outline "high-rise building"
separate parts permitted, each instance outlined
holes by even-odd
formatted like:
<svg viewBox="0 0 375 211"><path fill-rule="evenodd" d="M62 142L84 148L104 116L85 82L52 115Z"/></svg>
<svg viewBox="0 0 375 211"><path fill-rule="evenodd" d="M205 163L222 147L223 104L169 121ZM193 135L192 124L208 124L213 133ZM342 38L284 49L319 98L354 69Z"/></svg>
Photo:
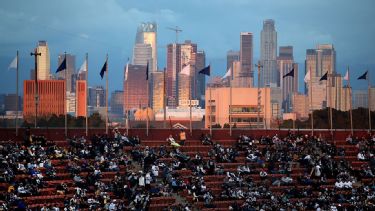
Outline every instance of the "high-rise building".
<svg viewBox="0 0 375 211"><path fill-rule="evenodd" d="M124 108L125 112L131 110L135 110L141 108L147 108L149 104L148 94L150 94L150 93L147 89L147 85L148 81L146 79L146 66L142 65L133 65L129 64L128 67L128 72L127 79L124 83ZM125 66L124 71L126 71L126 67Z"/></svg>
<svg viewBox="0 0 375 211"><path fill-rule="evenodd" d="M115 91L111 93L111 101L110 99L111 113L114 114L118 115L122 115L124 114L123 110L124 106L124 92L120 90L115 90Z"/></svg>
<svg viewBox="0 0 375 211"><path fill-rule="evenodd" d="M147 65L148 62L149 64L149 66L150 70L151 70L152 60L152 48L150 44L138 43L136 44L135 45L133 51L133 59L132 64L135 65Z"/></svg>
<svg viewBox="0 0 375 211"><path fill-rule="evenodd" d="M38 93L39 97L38 106L38 117L47 117L54 114L58 116L65 114L66 109L66 105L65 96L66 95L65 88L65 80L38 80ZM24 89L23 94L24 94L23 105L23 111L24 119L30 119L35 116L35 80L25 80L23 85Z"/></svg>
<svg viewBox="0 0 375 211"><path fill-rule="evenodd" d="M172 107L176 107L178 104L178 79L177 75L181 70L181 46L180 44L172 43L174 44L169 44L167 47L167 98L168 106Z"/></svg>
<svg viewBox="0 0 375 211"><path fill-rule="evenodd" d="M156 71L151 74L152 82L152 108L154 112L154 113L158 113L159 111L163 110L166 99L165 98L165 76L166 78L165 72L160 71Z"/></svg>
<svg viewBox="0 0 375 211"><path fill-rule="evenodd" d="M76 83L76 116L79 117L86 117L87 98L87 87L86 80L77 80Z"/></svg>
<svg viewBox="0 0 375 211"><path fill-rule="evenodd" d="M186 40L185 42L181 44L181 69L186 66L190 66L190 76L187 76L182 74L178 74L178 99L180 103L180 100L184 101L192 99L196 99L196 91L195 87L197 83L193 80L196 79L197 72L195 71L196 67L196 62L197 44L193 43L189 40ZM179 106L183 106L180 104L179 102ZM183 105L186 106L188 105Z"/></svg>
<svg viewBox="0 0 375 211"><path fill-rule="evenodd" d="M227 52L227 70L232 67L233 67L233 62L236 61L240 61L240 53L239 51L235 51L231 50Z"/></svg>
<svg viewBox="0 0 375 211"><path fill-rule="evenodd" d="M39 56L37 56L37 68L38 80L49 80L50 78L50 58L49 49L46 41L39 41L37 47L37 52L42 54Z"/></svg>
<svg viewBox="0 0 375 211"><path fill-rule="evenodd" d="M66 92L66 103L67 113L72 114L70 115L75 115L76 111L77 102L76 101L76 93L70 92Z"/></svg>
<svg viewBox="0 0 375 211"><path fill-rule="evenodd" d="M197 51L196 57L196 61L195 70L196 70L195 75L196 80L195 85L195 99L197 99L199 100L199 104L203 109L205 105L205 93L206 79L204 74L199 74L199 71L203 69L206 65L205 52L203 51Z"/></svg>
<svg viewBox="0 0 375 211"><path fill-rule="evenodd" d="M21 111L22 109L22 100L21 96L18 96L18 110L16 105L17 95L15 94L8 94L4 96L4 110L7 111Z"/></svg>
<svg viewBox="0 0 375 211"><path fill-rule="evenodd" d="M297 114L296 115L297 119L304 119L308 118L309 110L310 106L309 103L308 96L298 93L293 94L293 99L292 101L294 102L293 107L293 112Z"/></svg>
<svg viewBox="0 0 375 211"><path fill-rule="evenodd" d="M365 90L353 90L353 109L360 108L368 108L368 91L367 89ZM370 103L371 112L375 110L375 100L373 100L375 97L375 87L371 87L370 90L371 105Z"/></svg>
<svg viewBox="0 0 375 211"><path fill-rule="evenodd" d="M106 97L105 96L106 92L103 86L97 86L93 87L89 87L88 89L89 91L88 102L89 106L96 107L105 107L106 103L105 101Z"/></svg>
<svg viewBox="0 0 375 211"><path fill-rule="evenodd" d="M148 44L151 46L152 50L152 62L149 63L150 72L152 72L156 71L158 67L157 64L157 24L154 22L146 22L148 23L143 23L138 27L137 31L136 40L136 44Z"/></svg>
<svg viewBox="0 0 375 211"><path fill-rule="evenodd" d="M75 82L72 80L75 72L75 56L70 54L66 54L66 70L58 72L57 74L57 78L61 80L64 80L65 78L65 73L67 77L67 91L70 92L74 92ZM59 54L58 59L58 67L62 63L65 57L65 55L63 54ZM67 71L66 73L64 72Z"/></svg>
<svg viewBox="0 0 375 211"><path fill-rule="evenodd" d="M253 61L253 34L249 32L241 32L240 35L240 57L241 67L240 71L238 75L239 87L253 87L254 85Z"/></svg>
<svg viewBox="0 0 375 211"><path fill-rule="evenodd" d="M317 46L317 49L307 49L306 54L306 67L305 73L307 73L311 68L312 72L312 77L322 77L327 71L330 75L336 72L336 52L332 44L322 44Z"/></svg>
<svg viewBox="0 0 375 211"><path fill-rule="evenodd" d="M282 106L284 113L288 113L292 111L293 103L292 99L293 94L297 93L298 91L298 64L294 63L293 54L293 47L291 46L281 46L279 50L279 55L277 59L278 68L279 76L281 83L280 83L282 90L282 97L283 101ZM288 77L283 78L283 76L290 72L293 68L294 70L294 76L292 77L288 76Z"/></svg>
<svg viewBox="0 0 375 211"><path fill-rule="evenodd" d="M260 87L270 86L271 87L279 86L280 82L280 75L277 70L277 33L275 29L275 25L274 20L268 19L263 22L263 28L261 32L261 54L260 61L262 66L262 70L260 73Z"/></svg>
<svg viewBox="0 0 375 211"><path fill-rule="evenodd" d="M311 70L312 97L312 107L314 110L318 109L322 109L327 107L331 107L339 110L341 105L336 104L341 102L342 80L341 75L336 74L336 53L332 44L325 44L323 45L318 45L316 49L307 49L306 53L305 70L305 75ZM309 97L308 96L309 101L311 100L310 91L307 91L310 86L310 82L305 84L305 91ZM321 77L328 72L328 80L320 81Z"/></svg>

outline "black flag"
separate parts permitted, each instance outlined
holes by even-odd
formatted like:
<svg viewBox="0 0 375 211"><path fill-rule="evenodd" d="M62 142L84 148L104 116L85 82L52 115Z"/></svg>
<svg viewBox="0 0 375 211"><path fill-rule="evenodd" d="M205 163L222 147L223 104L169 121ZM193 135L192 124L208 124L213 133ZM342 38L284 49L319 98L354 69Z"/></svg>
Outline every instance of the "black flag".
<svg viewBox="0 0 375 211"><path fill-rule="evenodd" d="M66 56L63 61L60 65L56 71L56 73L57 73L66 69Z"/></svg>
<svg viewBox="0 0 375 211"><path fill-rule="evenodd" d="M328 72L326 72L320 79L319 81L327 80L328 74Z"/></svg>
<svg viewBox="0 0 375 211"><path fill-rule="evenodd" d="M368 71L367 70L364 74L359 77L358 76L358 80L366 80L367 78Z"/></svg>
<svg viewBox="0 0 375 211"><path fill-rule="evenodd" d="M107 59L103 66L100 72L100 75L103 80L104 74L104 72L107 71Z"/></svg>
<svg viewBox="0 0 375 211"><path fill-rule="evenodd" d="M209 76L210 76L210 65L209 65L198 72L200 73L198 74L203 74Z"/></svg>
<svg viewBox="0 0 375 211"><path fill-rule="evenodd" d="M294 67L290 72L284 75L283 78L288 77L289 76L294 77Z"/></svg>

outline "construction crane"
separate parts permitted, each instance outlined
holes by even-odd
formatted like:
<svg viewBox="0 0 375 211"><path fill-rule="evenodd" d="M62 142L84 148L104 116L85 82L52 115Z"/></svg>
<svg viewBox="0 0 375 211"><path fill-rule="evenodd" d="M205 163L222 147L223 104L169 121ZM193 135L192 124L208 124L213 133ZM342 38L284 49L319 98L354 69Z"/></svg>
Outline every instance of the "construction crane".
<svg viewBox="0 0 375 211"><path fill-rule="evenodd" d="M181 29L177 26L173 28L171 27L167 27L167 29L174 31L175 31L176 35L176 41L174 42L178 43L178 33L182 32L182 29Z"/></svg>

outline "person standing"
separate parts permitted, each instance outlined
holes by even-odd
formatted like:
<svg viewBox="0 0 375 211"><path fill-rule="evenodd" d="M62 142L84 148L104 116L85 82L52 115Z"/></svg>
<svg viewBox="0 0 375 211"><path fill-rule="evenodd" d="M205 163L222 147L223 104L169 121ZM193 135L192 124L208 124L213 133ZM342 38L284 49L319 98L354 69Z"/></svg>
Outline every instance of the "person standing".
<svg viewBox="0 0 375 211"><path fill-rule="evenodd" d="M186 140L186 134L184 130L182 128L179 134L180 144L182 146L183 146Z"/></svg>

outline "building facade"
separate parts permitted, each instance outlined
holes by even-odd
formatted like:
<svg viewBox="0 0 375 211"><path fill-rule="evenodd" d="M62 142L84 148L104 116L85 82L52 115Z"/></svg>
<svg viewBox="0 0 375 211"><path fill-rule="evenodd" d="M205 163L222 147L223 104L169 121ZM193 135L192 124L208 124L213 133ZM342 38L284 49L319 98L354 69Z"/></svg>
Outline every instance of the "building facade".
<svg viewBox="0 0 375 211"><path fill-rule="evenodd" d="M137 30L136 39L136 44L149 44L151 48L152 60L153 61L149 63L150 72L152 72L156 71L158 67L157 64L157 24L154 22L147 22L145 23L141 23ZM135 57L133 54L133 58Z"/></svg>
<svg viewBox="0 0 375 211"><path fill-rule="evenodd" d="M128 76L126 81L124 81L124 111L136 110L138 109L145 108L149 107L149 96L150 92L147 88L147 83L150 82L146 80L146 66L140 65L132 65L128 64ZM123 70L126 71L126 66Z"/></svg>
<svg viewBox="0 0 375 211"><path fill-rule="evenodd" d="M86 110L87 104L87 85L86 80L77 80L76 83L76 116L79 117L86 117L87 113L87 108Z"/></svg>
<svg viewBox="0 0 375 211"><path fill-rule="evenodd" d="M229 68L233 68L233 62L236 61L240 61L240 53L239 51L235 51L231 50L227 52L227 68L225 69L229 70Z"/></svg>
<svg viewBox="0 0 375 211"><path fill-rule="evenodd" d="M208 87L206 90L206 96L210 96L206 100L205 128L209 128L212 120L212 125L219 124L222 126L229 123L229 116L231 119L231 124L239 128L249 127L268 128L281 117L281 92L280 88L261 88L260 91L262 97L260 103L260 110L258 114L258 88L232 88L232 105L230 105L230 88L226 87ZM231 109L231 115L229 112ZM259 119L257 118L259 113Z"/></svg>
<svg viewBox="0 0 375 211"><path fill-rule="evenodd" d="M240 35L240 59L241 67L239 72L238 75L240 83L240 87L252 87L254 86L254 82L253 61L253 34L249 32L241 32Z"/></svg>
<svg viewBox="0 0 375 211"><path fill-rule="evenodd" d="M39 41L36 50L37 48L37 53L41 53L41 55L39 56L37 56L37 70L38 80L48 80L51 78L50 75L50 55L48 45L46 41Z"/></svg>
<svg viewBox="0 0 375 211"><path fill-rule="evenodd" d="M151 106L154 112L155 113L159 112L163 109L166 102L165 89L165 80L166 76L165 72L159 71L155 72L153 72L151 76L152 80L152 106Z"/></svg>
<svg viewBox="0 0 375 211"><path fill-rule="evenodd" d="M260 62L263 67L260 73L260 87L265 87L267 86L272 87L276 87L280 86L280 75L277 68L277 33L275 29L275 25L274 20L268 19L263 21L263 28L261 32L261 44L260 42L261 49L261 53Z"/></svg>
<svg viewBox="0 0 375 211"><path fill-rule="evenodd" d="M120 90L115 90L115 91L111 93L110 105L111 107L111 113L117 115L123 115L124 113L124 109L123 111L124 105L124 92Z"/></svg>
<svg viewBox="0 0 375 211"><path fill-rule="evenodd" d="M280 81L280 85L282 90L282 97L283 101L282 108L285 113L290 113L293 109L293 105L292 96L298 92L298 64L294 63L293 54L293 47L291 46L281 46L279 50L279 55L277 59L277 63ZM294 75L293 77L289 76L284 78L282 77L291 71L294 69Z"/></svg>
<svg viewBox="0 0 375 211"><path fill-rule="evenodd" d="M47 117L53 115L53 114L58 116L65 114L66 110L66 106L65 95L66 95L65 88L65 80L38 80L38 94L39 98L38 103L38 117ZM35 84L35 80L25 80L23 86L24 84L24 92L23 109L24 119L29 119L35 117L35 91L36 93Z"/></svg>

